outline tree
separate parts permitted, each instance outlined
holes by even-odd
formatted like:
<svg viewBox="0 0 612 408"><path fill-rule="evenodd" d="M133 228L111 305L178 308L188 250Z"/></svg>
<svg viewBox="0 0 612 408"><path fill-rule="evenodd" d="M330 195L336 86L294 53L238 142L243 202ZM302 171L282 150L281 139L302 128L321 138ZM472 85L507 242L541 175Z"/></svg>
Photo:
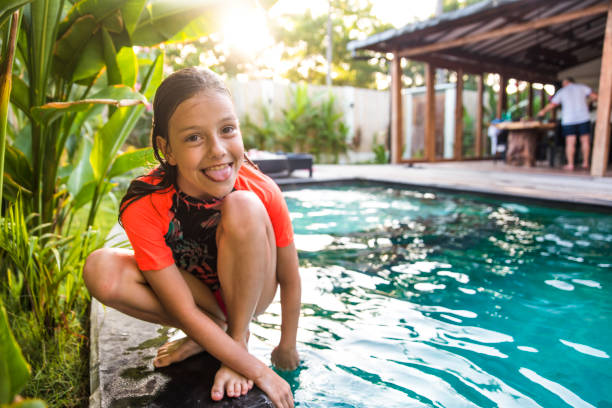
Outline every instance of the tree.
<svg viewBox="0 0 612 408"><path fill-rule="evenodd" d="M334 85L349 85L363 87L376 88L377 73L381 75L386 75L388 71L384 58L374 56L367 60L353 58L347 47L349 41L361 39L394 27L381 22L371 13L372 5L369 0L364 1L356 0L331 0L333 32L333 49L332 72ZM285 16L281 21L275 21L272 29L274 38L285 46L283 58L292 62L292 66L284 75L293 82L306 81L312 84L324 84L327 70L327 63L325 58L327 43L327 14L315 17L308 10L305 14Z"/></svg>

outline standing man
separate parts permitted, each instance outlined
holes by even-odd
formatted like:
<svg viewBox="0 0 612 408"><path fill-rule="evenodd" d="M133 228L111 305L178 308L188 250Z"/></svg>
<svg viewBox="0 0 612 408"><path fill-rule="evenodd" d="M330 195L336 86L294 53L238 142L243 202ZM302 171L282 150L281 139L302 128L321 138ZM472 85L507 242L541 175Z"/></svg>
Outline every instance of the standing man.
<svg viewBox="0 0 612 408"><path fill-rule="evenodd" d="M588 86L574 83L574 78L568 77L563 80L561 89L551 98L551 102L538 113L539 118L543 116L550 111L561 105L562 124L562 134L565 139L565 151L567 163L563 168L565 170L574 170L574 157L576 146L577 135L580 135L580 140L582 156L582 163L581 167L585 170L589 168L590 148L590 133L591 127L588 103L597 99L597 94L593 92Z"/></svg>

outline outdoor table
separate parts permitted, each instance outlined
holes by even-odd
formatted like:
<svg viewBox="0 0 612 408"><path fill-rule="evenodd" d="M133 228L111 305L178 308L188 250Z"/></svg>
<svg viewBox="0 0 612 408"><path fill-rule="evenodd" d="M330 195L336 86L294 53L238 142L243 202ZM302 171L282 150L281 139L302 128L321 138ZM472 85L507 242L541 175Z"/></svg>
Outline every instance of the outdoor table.
<svg viewBox="0 0 612 408"><path fill-rule="evenodd" d="M538 137L546 131L554 129L557 125L554 123L544 123L537 121L522 121L518 122L503 122L493 125L500 129L509 131L506 156L506 162L511 165L521 166L525 165L532 168L535 164L535 152Z"/></svg>

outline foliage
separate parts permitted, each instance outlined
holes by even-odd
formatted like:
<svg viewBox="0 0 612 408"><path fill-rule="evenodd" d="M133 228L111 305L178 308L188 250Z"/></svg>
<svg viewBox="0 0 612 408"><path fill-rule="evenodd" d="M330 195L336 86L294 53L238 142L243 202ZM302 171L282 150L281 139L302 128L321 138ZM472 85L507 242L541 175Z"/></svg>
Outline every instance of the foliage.
<svg viewBox="0 0 612 408"><path fill-rule="evenodd" d="M53 330L65 324L67 318L75 313L75 305L82 299L88 300L88 295L82 283L81 271L86 257L93 249L101 246L101 242L96 231L90 229L78 236L63 237L53 233L38 234L38 230L45 228L45 224L36 224L36 214L25 215L21 198L8 208L5 217L0 220L0 251L2 284L0 288L0 294L17 310L32 310L36 324L31 330L39 330L41 336L52 334Z"/></svg>
<svg viewBox="0 0 612 408"><path fill-rule="evenodd" d="M473 117L464 109L463 114L463 136L462 157L473 157L475 154L475 121Z"/></svg>
<svg viewBox="0 0 612 408"><path fill-rule="evenodd" d="M385 148L386 147L382 144L375 144L373 147L373 152L375 156L374 161L375 164L386 164L389 162L388 159L388 153Z"/></svg>
<svg viewBox="0 0 612 408"><path fill-rule="evenodd" d="M348 42L359 39L393 28L391 24L382 24L372 13L372 3L355 0L331 0L332 38L332 61L333 81L334 85L348 85L360 87L376 88L376 73L387 74L385 59L374 57L366 60L353 58L347 48ZM277 21L272 29L274 38L285 45L286 49L283 58L292 62L294 66L287 72L286 77L294 82L306 81L313 84L325 84L327 70L326 66L327 30L327 13L314 18L309 11L302 15L293 15L285 17L285 21Z"/></svg>
<svg viewBox="0 0 612 408"><path fill-rule="evenodd" d="M284 110L281 119L273 120L267 108L263 107L264 122L262 126L256 125L250 118L246 117L246 123L242 130L247 148L256 148L262 150L281 150L287 152L308 152L314 155L316 161L320 162L324 155L330 155L333 162L338 163L339 155L346 152L347 148L346 140L348 129L342 120L342 113L337 111L334 97L331 93L325 98L321 98L317 101L309 96L308 89L305 85L298 85L292 95L292 100L290 106Z"/></svg>
<svg viewBox="0 0 612 408"><path fill-rule="evenodd" d="M8 323L8 317L1 298L0 299L0 407L15 408L19 407L24 408L43 408L46 406L41 400L29 400L12 403L19 392L23 389L30 377L30 368L25 359L12 333Z"/></svg>

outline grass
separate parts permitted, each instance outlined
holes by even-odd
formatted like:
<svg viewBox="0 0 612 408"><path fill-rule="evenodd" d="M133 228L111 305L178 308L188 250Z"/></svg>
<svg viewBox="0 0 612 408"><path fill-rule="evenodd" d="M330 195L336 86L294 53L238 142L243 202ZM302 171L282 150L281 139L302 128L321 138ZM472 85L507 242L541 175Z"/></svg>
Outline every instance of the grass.
<svg viewBox="0 0 612 408"><path fill-rule="evenodd" d="M80 319L73 316L71 323L67 320L66 327L55 328L51 336L39 334L35 328L36 323L31 321L31 313L23 312L16 315L9 313L9 317L15 337L32 369L32 377L22 392L23 396L42 399L51 407L63 407L72 408L88 406L89 398L89 345L88 341L89 325L88 303L84 303L75 306L83 313Z"/></svg>
<svg viewBox="0 0 612 408"><path fill-rule="evenodd" d="M22 396L42 399L51 407L87 407L89 402L89 296L80 277L71 284L79 285L77 299L68 312L60 312L60 318L50 325L41 325L32 311L31 301L26 298L24 292L19 297L0 291L8 312L10 325L17 341L31 367L31 378L22 392ZM107 195L102 202L96 218L94 229L99 230L99 237L105 237L117 221L117 201L115 196ZM89 206L85 206L75 213L68 234L78 234L84 230L86 224ZM71 245L85 245L85 242L78 238ZM63 298L66 288L58 290L59 298ZM8 268L8 276L15 276ZM11 288L10 280L4 288ZM66 280L62 285L69 285Z"/></svg>

